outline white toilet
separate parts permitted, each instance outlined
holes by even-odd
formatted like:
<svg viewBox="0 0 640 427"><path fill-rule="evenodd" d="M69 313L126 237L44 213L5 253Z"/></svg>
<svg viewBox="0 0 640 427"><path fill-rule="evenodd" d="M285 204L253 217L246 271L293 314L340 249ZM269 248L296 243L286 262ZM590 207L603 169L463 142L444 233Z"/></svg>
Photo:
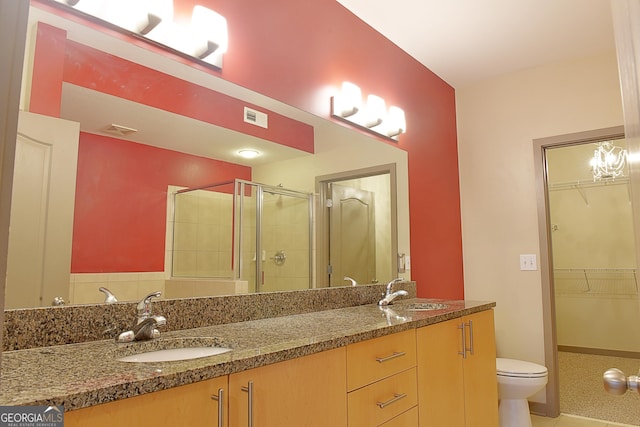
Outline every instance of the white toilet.
<svg viewBox="0 0 640 427"><path fill-rule="evenodd" d="M546 386L548 378L548 371L546 367L535 363L519 360L503 358L496 358L498 388L499 394L499 415L500 427L532 427L531 418L527 399Z"/></svg>

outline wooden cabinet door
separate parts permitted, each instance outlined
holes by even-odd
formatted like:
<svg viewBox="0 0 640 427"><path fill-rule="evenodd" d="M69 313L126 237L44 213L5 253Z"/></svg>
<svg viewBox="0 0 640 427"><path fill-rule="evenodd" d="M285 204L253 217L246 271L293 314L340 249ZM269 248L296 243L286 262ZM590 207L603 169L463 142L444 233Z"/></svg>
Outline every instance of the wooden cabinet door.
<svg viewBox="0 0 640 427"><path fill-rule="evenodd" d="M493 310L487 310L468 316L464 318L465 323L472 322L473 344L473 354L467 353L467 357L464 361L464 379L466 427L483 427L498 426L498 392L496 368L496 357L495 332ZM470 337L467 336L467 345L471 346Z"/></svg>
<svg viewBox="0 0 640 427"><path fill-rule="evenodd" d="M253 404L252 410L254 427L288 426L323 427L330 426L334 427L347 426L346 353L344 347L232 374L229 378L230 399L229 404L229 422L231 427L248 427L249 402L247 388L252 382Z"/></svg>
<svg viewBox="0 0 640 427"><path fill-rule="evenodd" d="M464 427L465 421L463 357L457 353L462 351L462 338L461 319L454 319L417 329L417 353L419 412L419 427L428 427L444 426L451 427Z"/></svg>
<svg viewBox="0 0 640 427"><path fill-rule="evenodd" d="M165 390L89 407L65 413L65 427L84 427L143 426L147 425L156 427L195 426L209 427L218 425L218 402L212 399L211 395L217 395L220 388L226 392L228 377L226 376ZM222 427L228 427L227 419L225 415ZM226 407L226 400L222 403Z"/></svg>
<svg viewBox="0 0 640 427"><path fill-rule="evenodd" d="M463 317L417 329L418 390L419 396L419 423L420 427L435 426L462 427L489 427L498 426L498 397L497 390L495 336L493 309ZM462 357L463 347L466 347L466 358ZM463 341L462 323L465 324Z"/></svg>

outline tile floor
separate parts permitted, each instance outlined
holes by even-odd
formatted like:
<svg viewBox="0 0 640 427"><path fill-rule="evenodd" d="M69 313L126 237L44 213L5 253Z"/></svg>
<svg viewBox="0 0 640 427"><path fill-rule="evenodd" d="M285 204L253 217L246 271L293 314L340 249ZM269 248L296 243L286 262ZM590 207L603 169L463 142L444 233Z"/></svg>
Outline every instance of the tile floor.
<svg viewBox="0 0 640 427"><path fill-rule="evenodd" d="M532 423L533 427L622 427L626 427L631 425L609 422L569 415L562 414L557 418L549 418L532 415Z"/></svg>

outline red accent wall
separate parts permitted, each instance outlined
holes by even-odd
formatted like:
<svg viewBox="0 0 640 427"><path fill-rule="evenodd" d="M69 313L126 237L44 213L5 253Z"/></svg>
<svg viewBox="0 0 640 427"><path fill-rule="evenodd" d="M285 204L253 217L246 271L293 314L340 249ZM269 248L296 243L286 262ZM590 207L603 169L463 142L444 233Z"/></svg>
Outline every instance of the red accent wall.
<svg viewBox="0 0 640 427"><path fill-rule="evenodd" d="M231 180L235 178L251 179L251 168L234 164L176 152L104 136L96 135L82 132L80 136L78 163L71 272L75 273L98 272L123 272L164 271L165 241L167 218L166 213L167 185L193 187Z"/></svg>
<svg viewBox="0 0 640 427"><path fill-rule="evenodd" d="M37 42L35 48L33 72L29 110L35 113L56 117L60 117L60 101L62 94L62 77L64 65L64 55L66 40L66 31L40 22L37 28Z"/></svg>
<svg viewBox="0 0 640 427"><path fill-rule="evenodd" d="M175 11L185 20L196 3L212 8L227 18L229 30L229 49L224 58L224 67L217 75L268 96L329 119L329 99L345 79L357 83L365 94L373 93L384 98L388 105L397 105L405 110L408 130L396 145L408 152L412 278L417 281L418 295L426 297L460 298L464 296L455 103L455 91L452 87L334 0L301 1L297 0L174 0Z"/></svg>
<svg viewBox="0 0 640 427"><path fill-rule="evenodd" d="M72 41L66 43L63 80L72 84L112 95L240 132L311 153L314 153L314 127L198 85L191 83ZM246 123L243 119L243 110L246 105L269 114L269 128L264 128ZM101 64L100 68L94 65Z"/></svg>
<svg viewBox="0 0 640 427"><path fill-rule="evenodd" d="M301 1L297 0L173 0L178 18L187 16L196 2L216 10L227 18L230 34L229 50L224 59L224 69L210 73L322 117L329 119L329 98L339 87L342 81L349 80L359 85L365 94L373 93L382 97L389 103L405 109L408 129L396 145L408 152L410 195L412 277L418 283L418 295L427 297L462 298L464 294L455 107L455 92L453 88L347 10L334 0Z"/></svg>

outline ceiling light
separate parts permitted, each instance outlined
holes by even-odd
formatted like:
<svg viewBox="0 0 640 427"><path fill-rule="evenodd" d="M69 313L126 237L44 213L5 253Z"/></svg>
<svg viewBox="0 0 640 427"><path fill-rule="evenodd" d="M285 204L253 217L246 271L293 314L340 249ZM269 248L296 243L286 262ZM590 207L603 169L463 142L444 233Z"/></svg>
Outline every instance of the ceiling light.
<svg viewBox="0 0 640 427"><path fill-rule="evenodd" d="M111 124L106 127L102 129L102 132L113 134L119 136L125 136L138 132L138 130L133 128L128 127L116 124Z"/></svg>
<svg viewBox="0 0 640 427"><path fill-rule="evenodd" d="M261 153L256 150L248 149L238 150L238 155L239 155L244 158L248 159L252 159L258 157Z"/></svg>
<svg viewBox="0 0 640 427"><path fill-rule="evenodd" d="M599 142L597 147L594 151L594 155L590 162L594 181L608 180L614 180L619 177L624 175L624 169L627 159L627 151L621 147L615 145L610 141Z"/></svg>

